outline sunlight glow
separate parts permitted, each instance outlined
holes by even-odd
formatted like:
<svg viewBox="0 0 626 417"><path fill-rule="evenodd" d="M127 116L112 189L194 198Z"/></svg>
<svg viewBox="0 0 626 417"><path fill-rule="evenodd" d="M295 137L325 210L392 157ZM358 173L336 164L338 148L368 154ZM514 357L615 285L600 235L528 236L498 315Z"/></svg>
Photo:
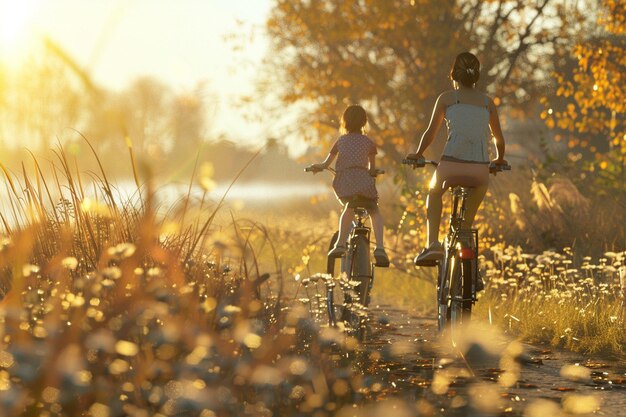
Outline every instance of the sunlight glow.
<svg viewBox="0 0 626 417"><path fill-rule="evenodd" d="M0 0L0 50L6 51L16 49L24 36L28 33L30 19L36 9L37 0L22 0L18 1L12 0Z"/></svg>

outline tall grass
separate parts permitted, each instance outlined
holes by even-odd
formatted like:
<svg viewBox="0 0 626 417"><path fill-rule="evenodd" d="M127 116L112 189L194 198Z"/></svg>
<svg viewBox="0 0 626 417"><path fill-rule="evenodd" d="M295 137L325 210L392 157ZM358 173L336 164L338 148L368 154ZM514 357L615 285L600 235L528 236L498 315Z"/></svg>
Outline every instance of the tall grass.
<svg viewBox="0 0 626 417"><path fill-rule="evenodd" d="M46 168L34 157L30 174L25 163L20 175L3 168L7 208L0 214L4 229L0 244L0 265L3 300L0 305L0 415L200 415L204 416L257 415L295 411L307 413L350 402L359 385L348 382L352 374L348 368L326 365L322 346L344 342L330 329L319 336L306 310L285 305L280 295L282 272L281 259L266 229L259 223L232 218L228 230L214 223L222 201L212 202L205 195L195 202L189 194L173 207L158 207L150 181L128 200L122 200L100 164L100 172L88 172L90 187L77 166L60 147ZM273 265L265 260L268 246Z"/></svg>
<svg viewBox="0 0 626 417"><path fill-rule="evenodd" d="M624 355L626 342L625 312L626 280L626 252L608 252L594 262L591 257L583 257L581 264L576 264L575 255L569 247L560 252L546 251L538 255L524 253L520 248L499 244L491 248L493 259L484 262L488 283L485 293L477 304L479 314L499 324L513 333L531 340L582 352Z"/></svg>

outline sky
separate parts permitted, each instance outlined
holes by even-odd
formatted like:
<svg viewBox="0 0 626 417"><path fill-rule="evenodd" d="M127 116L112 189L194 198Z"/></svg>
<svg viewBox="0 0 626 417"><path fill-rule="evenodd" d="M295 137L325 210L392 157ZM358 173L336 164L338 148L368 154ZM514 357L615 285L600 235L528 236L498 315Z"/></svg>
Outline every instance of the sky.
<svg viewBox="0 0 626 417"><path fill-rule="evenodd" d="M28 55L28 51L44 37L49 37L86 69L98 84L114 90L121 90L139 76L148 75L156 77L178 91L190 90L200 82L206 82L208 93L218 101L217 113L214 118L213 135L223 133L247 143L261 143L270 134L264 126L242 122L245 110L234 106L237 97L252 91L255 79L255 65L259 64L267 49L267 44L262 28L271 7L271 0L0 0L0 62L18 63ZM248 37L253 30L256 35L241 51L233 52L231 42L225 41L225 36L239 34Z"/></svg>

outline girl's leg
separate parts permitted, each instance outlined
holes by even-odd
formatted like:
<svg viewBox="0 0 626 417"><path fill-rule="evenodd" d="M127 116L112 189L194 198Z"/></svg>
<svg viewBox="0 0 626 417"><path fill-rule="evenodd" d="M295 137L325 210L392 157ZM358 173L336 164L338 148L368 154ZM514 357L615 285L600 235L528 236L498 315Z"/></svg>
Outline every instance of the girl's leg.
<svg viewBox="0 0 626 417"><path fill-rule="evenodd" d="M370 216L376 242L376 248L374 252L374 257L376 266L383 267L389 267L389 260L388 256L385 251L384 246L384 224L382 216L378 208L370 209Z"/></svg>
<svg viewBox="0 0 626 417"><path fill-rule="evenodd" d="M376 248L384 248L384 222L381 214L379 208L374 209L370 210L370 216L376 242Z"/></svg>
<svg viewBox="0 0 626 417"><path fill-rule="evenodd" d="M480 205L487 191L488 183L479 187L472 189L466 201L466 207L465 218L463 224L463 229L469 229L472 225Z"/></svg>
<svg viewBox="0 0 626 417"><path fill-rule="evenodd" d="M350 226L351 220L354 216L353 209L349 209L348 204L345 204L339 220L339 233L336 245L334 246L345 246L348 235L350 230Z"/></svg>

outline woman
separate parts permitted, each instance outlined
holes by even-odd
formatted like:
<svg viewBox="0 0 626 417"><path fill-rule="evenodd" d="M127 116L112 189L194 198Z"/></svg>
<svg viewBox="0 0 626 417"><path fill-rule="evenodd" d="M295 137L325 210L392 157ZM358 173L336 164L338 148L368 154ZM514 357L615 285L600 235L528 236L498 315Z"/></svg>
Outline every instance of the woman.
<svg viewBox="0 0 626 417"><path fill-rule="evenodd" d="M450 73L454 89L443 93L437 99L428 128L423 134L416 153L407 155L407 159L421 159L424 152L435 138L445 119L448 130L448 139L439 164L431 180L427 202L427 246L415 259L416 265L428 264L443 257L443 248L438 238L443 194L450 184L462 180L464 185L473 187L467 201L464 228L470 228L487 189L490 162L487 150L489 140L493 135L497 156L492 162L496 164L508 164L504 159L505 145L496 107L492 99L475 88L480 75L480 63L476 56L469 52L463 52L457 56Z"/></svg>

